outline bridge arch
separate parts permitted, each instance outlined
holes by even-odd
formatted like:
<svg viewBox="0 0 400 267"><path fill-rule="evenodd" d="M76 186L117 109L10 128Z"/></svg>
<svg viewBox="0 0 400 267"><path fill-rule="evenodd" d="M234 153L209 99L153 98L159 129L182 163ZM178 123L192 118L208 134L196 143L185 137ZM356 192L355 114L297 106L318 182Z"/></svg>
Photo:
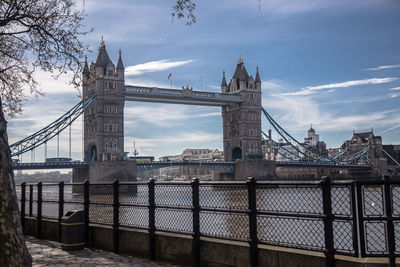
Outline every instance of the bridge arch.
<svg viewBox="0 0 400 267"><path fill-rule="evenodd" d="M238 147L235 147L232 151L232 161L235 161L239 159L240 161L242 158L242 149Z"/></svg>
<svg viewBox="0 0 400 267"><path fill-rule="evenodd" d="M86 154L85 157L85 162L88 162L97 161L97 149L96 144L92 143L88 145L88 149Z"/></svg>

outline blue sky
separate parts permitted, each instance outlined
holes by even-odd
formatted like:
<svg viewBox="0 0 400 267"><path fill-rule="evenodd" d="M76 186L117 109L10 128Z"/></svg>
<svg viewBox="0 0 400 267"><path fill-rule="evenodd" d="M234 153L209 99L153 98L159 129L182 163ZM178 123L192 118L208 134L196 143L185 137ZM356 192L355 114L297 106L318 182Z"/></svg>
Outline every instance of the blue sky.
<svg viewBox="0 0 400 267"><path fill-rule="evenodd" d="M179 88L187 84L196 90L218 91L224 69L229 80L235 69L238 57L242 56L249 74L255 75L256 66L259 66L263 92L263 105L282 127L302 142L311 123L328 147L337 147L352 136L353 129L359 132L373 129L375 134L381 135L385 144L400 143L400 21L400 2L395 0L348 0L344 1L322 0L246 0L196 1L197 23L191 26L171 17L173 1L158 0L116 1L86 0L84 7L88 15L84 22L87 28L94 27L94 32L83 38L93 51L88 56L89 61L95 61L99 44L103 35L108 53L115 64L120 48L126 68L126 84L149 86L170 87L168 76L172 72L173 88ZM180 154L184 148L222 148L222 121L219 108L132 102L125 102L125 150L132 152L134 139L140 154L157 156ZM78 102L77 90L67 85L68 75L54 81L49 74L38 72L37 77L46 96L37 98L28 96L22 114L10 120L8 125L10 144L46 125ZM73 128L73 158L81 159L81 121L77 121ZM59 140L63 146L59 156L67 156L68 134L64 133ZM56 140L49 144L49 157L55 156ZM35 156L37 161L43 158L43 149L38 149ZM268 123L263 120L263 130L270 129ZM31 156L27 154L23 159L30 160Z"/></svg>

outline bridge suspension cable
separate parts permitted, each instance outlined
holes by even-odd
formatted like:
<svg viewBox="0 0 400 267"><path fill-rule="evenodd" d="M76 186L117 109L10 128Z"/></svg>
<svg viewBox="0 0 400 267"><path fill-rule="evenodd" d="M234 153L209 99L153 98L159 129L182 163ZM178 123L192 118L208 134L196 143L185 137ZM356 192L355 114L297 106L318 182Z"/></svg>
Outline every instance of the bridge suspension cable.
<svg viewBox="0 0 400 267"><path fill-rule="evenodd" d="M337 153L330 156L324 156L310 149L298 141L294 138L277 123L268 113L263 107L262 110L269 122L282 138L287 142L284 144L289 146L289 148L284 147L283 145L275 141L268 135L263 132L262 133L267 139L262 138L266 144L277 153L283 157L293 162L297 162L306 160L311 161L318 163L327 163L331 164L340 165L349 164L349 162L354 161L362 157L366 157L369 164L370 162L367 152L372 149L371 146L366 147L363 149L353 154L344 157L345 153L349 151L349 147L347 147L341 151Z"/></svg>
<svg viewBox="0 0 400 267"><path fill-rule="evenodd" d="M400 163L393 158L387 151L382 148L382 152L384 152L394 163L400 167Z"/></svg>
<svg viewBox="0 0 400 267"><path fill-rule="evenodd" d="M93 102L96 98L96 94L90 98L81 101L68 111L56 120L51 123L45 127L31 135L21 140L10 145L11 152L11 156L17 156L29 151L30 151L48 141L61 132L73 123Z"/></svg>
<svg viewBox="0 0 400 267"><path fill-rule="evenodd" d="M333 162L334 160L328 157L323 156L318 153L311 150L298 141L293 137L278 124L268 113L263 107L262 110L264 114L270 123L273 127L278 133L287 143L290 146L300 154L304 156L302 159L307 159L319 161L329 162ZM301 146L302 150L298 148ZM293 143L297 144L297 146L293 144Z"/></svg>

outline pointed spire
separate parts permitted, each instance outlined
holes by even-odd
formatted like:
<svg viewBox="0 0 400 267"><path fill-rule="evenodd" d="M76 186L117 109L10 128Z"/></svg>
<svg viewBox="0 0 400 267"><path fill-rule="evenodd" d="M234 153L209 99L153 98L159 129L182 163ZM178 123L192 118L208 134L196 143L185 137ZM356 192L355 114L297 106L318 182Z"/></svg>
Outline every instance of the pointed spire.
<svg viewBox="0 0 400 267"><path fill-rule="evenodd" d="M243 64L243 60L241 56L241 54L238 60L238 64L237 62L238 66L239 64Z"/></svg>
<svg viewBox="0 0 400 267"><path fill-rule="evenodd" d="M233 79L237 79L241 81L247 81L249 80L249 76L243 62L243 59L240 57L238 61L238 63L234 74L232 78Z"/></svg>
<svg viewBox="0 0 400 267"><path fill-rule="evenodd" d="M257 69L256 73L255 82L261 82L259 74L259 68L257 65L256 69Z"/></svg>
<svg viewBox="0 0 400 267"><path fill-rule="evenodd" d="M105 67L110 63L112 63L107 53L104 42L103 38L102 36L102 40L99 48L99 52L95 65L97 67Z"/></svg>
<svg viewBox="0 0 400 267"><path fill-rule="evenodd" d="M223 86L227 87L227 84L225 76L225 71L223 71L223 79L222 77L221 87L225 87Z"/></svg>
<svg viewBox="0 0 400 267"><path fill-rule="evenodd" d="M124 69L124 66L122 61L121 52L122 54L121 49L119 49L119 56L116 69L118 70L119 69Z"/></svg>
<svg viewBox="0 0 400 267"><path fill-rule="evenodd" d="M85 59L83 71L84 74L88 74L89 73L89 69L87 61L87 57L85 54Z"/></svg>

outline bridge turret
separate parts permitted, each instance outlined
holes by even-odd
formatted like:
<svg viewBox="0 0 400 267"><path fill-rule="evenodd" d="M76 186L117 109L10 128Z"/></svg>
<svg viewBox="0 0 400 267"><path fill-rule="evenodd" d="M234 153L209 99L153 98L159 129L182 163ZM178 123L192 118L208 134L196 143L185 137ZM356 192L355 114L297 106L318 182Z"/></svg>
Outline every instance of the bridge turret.
<svg viewBox="0 0 400 267"><path fill-rule="evenodd" d="M222 107L223 125L224 155L225 161L230 161L251 159L263 157L262 151L261 134L261 81L257 70L256 79L251 76L249 76L243 62L243 58L239 58L235 72L230 81L228 90L225 92L231 94L240 94L243 100L243 103L233 103L228 106ZM221 91L224 92L224 88L221 84Z"/></svg>
<svg viewBox="0 0 400 267"><path fill-rule="evenodd" d="M122 61L121 54L121 48L119 51L119 55L117 64L116 71L118 78L122 79L123 81L124 79L124 73L125 69Z"/></svg>
<svg viewBox="0 0 400 267"><path fill-rule="evenodd" d="M259 73L259 68L257 65L256 70L256 76L255 81L256 89L261 90L261 81Z"/></svg>
<svg viewBox="0 0 400 267"><path fill-rule="evenodd" d="M124 135L123 120L124 98L124 69L120 55L116 69L109 57L103 39L100 45L96 62L90 66L90 78L86 84L84 82L84 97L87 98L94 94L98 95L95 101L85 112L84 121L84 137L85 161L104 161L123 158L124 152Z"/></svg>
<svg viewBox="0 0 400 267"><path fill-rule="evenodd" d="M90 73L87 61L87 56L85 56L84 69L83 67L82 75L82 79L83 83L87 83L89 79L90 75Z"/></svg>
<svg viewBox="0 0 400 267"><path fill-rule="evenodd" d="M225 76L225 71L223 71L223 76L221 84L221 92L223 93L227 93L229 91L228 88Z"/></svg>

